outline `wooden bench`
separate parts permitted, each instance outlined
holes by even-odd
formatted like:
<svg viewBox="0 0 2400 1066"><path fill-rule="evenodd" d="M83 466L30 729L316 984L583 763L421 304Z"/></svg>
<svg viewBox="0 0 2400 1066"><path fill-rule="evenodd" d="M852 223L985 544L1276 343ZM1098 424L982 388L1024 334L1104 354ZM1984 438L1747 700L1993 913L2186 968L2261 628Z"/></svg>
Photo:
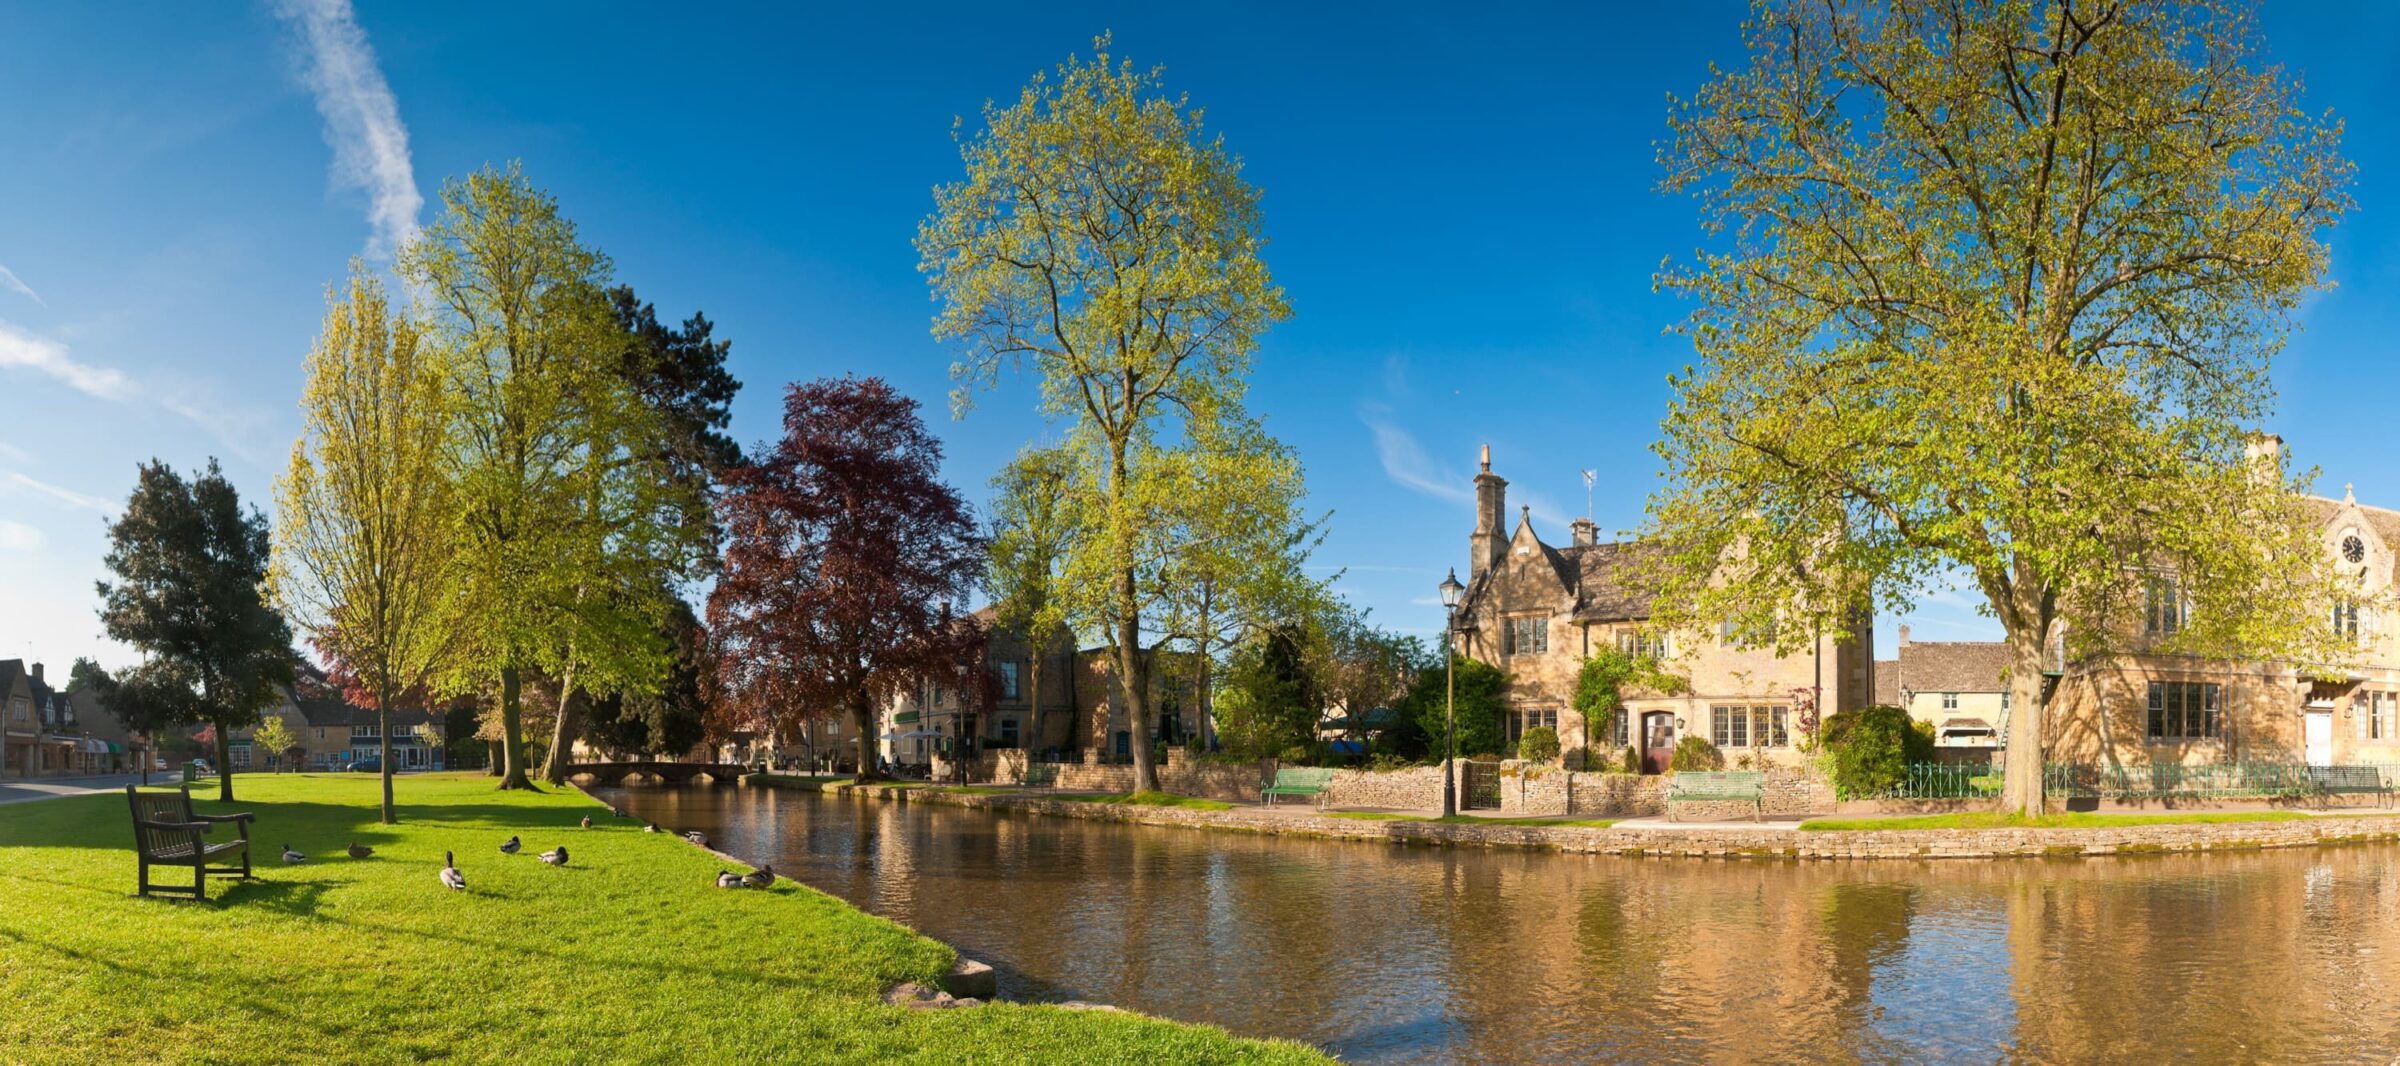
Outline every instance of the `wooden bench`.
<svg viewBox="0 0 2400 1066"><path fill-rule="evenodd" d="M2379 768L2370 766L2309 766L2306 771L2315 791L2324 796L2359 794L2378 796L2379 801L2389 793Z"/></svg>
<svg viewBox="0 0 2400 1066"><path fill-rule="evenodd" d="M187 893L197 899L206 900L205 877L210 875L252 877L248 827L255 814L199 815L194 812L188 786L173 792L143 792L129 784L126 789L132 816L138 861L137 895L146 896L155 888L160 892ZM192 867L193 885L151 885L148 869L154 865ZM239 838L218 843L205 840L218 823L234 823ZM231 859L239 856L238 867Z"/></svg>
<svg viewBox="0 0 2400 1066"><path fill-rule="evenodd" d="M1030 788L1055 788L1059 770L1055 764L1030 764L1023 770L1021 777L1021 785Z"/></svg>
<svg viewBox="0 0 2400 1066"><path fill-rule="evenodd" d="M1674 821L1674 804L1689 802L1748 802L1754 807L1754 821L1763 821L1763 773L1752 771L1722 771L1718 772L1676 772L1671 780L1668 798L1668 820Z"/></svg>
<svg viewBox="0 0 2400 1066"><path fill-rule="evenodd" d="M1291 767L1277 769L1273 783L1261 790L1262 802L1272 806L1277 796L1315 797L1321 808L1331 786L1333 770L1328 768Z"/></svg>

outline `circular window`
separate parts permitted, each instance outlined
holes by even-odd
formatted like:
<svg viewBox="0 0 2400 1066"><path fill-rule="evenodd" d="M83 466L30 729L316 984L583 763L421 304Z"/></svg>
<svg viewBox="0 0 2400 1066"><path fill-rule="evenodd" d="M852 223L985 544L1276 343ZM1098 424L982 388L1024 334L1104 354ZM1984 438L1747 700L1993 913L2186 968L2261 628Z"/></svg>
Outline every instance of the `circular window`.
<svg viewBox="0 0 2400 1066"><path fill-rule="evenodd" d="M2364 561L2366 554L2366 547L2362 539L2357 534L2347 534L2341 542L2341 555L2349 563L2356 564Z"/></svg>

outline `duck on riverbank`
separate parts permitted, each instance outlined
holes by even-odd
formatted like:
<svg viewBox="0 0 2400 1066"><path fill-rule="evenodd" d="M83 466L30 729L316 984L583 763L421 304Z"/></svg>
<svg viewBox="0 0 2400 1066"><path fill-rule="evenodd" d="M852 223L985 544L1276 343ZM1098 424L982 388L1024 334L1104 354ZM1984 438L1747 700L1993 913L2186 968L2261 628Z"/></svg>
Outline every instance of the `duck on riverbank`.
<svg viewBox="0 0 2400 1066"><path fill-rule="evenodd" d="M446 851L443 866L439 873L439 880L445 888L456 891L463 891L466 887L466 882L462 871L455 867L453 853Z"/></svg>
<svg viewBox="0 0 2400 1066"><path fill-rule="evenodd" d="M772 885L776 879L770 864L761 866L757 870L743 878L746 887L758 889L765 889Z"/></svg>
<svg viewBox="0 0 2400 1066"><path fill-rule="evenodd" d="M349 857L355 859L364 859L370 857L373 853L373 848L352 842L348 845L346 850Z"/></svg>
<svg viewBox="0 0 2400 1066"><path fill-rule="evenodd" d="M546 864L562 867L568 863L568 853L566 847L562 845L548 851L542 852L538 857Z"/></svg>
<svg viewBox="0 0 2400 1066"><path fill-rule="evenodd" d="M722 889L737 889L747 887L746 881L743 875L735 874L721 868L716 875L715 886Z"/></svg>

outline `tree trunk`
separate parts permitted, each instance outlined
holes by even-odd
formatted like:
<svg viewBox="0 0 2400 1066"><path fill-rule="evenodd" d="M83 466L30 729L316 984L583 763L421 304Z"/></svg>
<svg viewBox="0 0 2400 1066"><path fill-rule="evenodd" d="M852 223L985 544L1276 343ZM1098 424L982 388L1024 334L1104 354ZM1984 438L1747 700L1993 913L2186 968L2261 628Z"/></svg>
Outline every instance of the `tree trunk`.
<svg viewBox="0 0 2400 1066"><path fill-rule="evenodd" d="M577 704L575 700L574 669L570 664L562 684L552 742L546 757L543 779L551 785L561 786L565 784L571 744L577 732L574 721Z"/></svg>
<svg viewBox="0 0 2400 1066"><path fill-rule="evenodd" d="M1046 733L1043 726L1047 723L1041 697L1040 681L1045 650L1041 643L1041 638L1037 637L1029 657L1028 672L1028 691L1032 708L1031 736L1024 748L1029 762L1032 753L1040 750L1046 741Z"/></svg>
<svg viewBox="0 0 2400 1066"><path fill-rule="evenodd" d="M853 697L852 716L857 730L859 749L859 767L856 779L861 783L877 779L876 755L875 748L878 741L872 730L872 708L866 693L862 690Z"/></svg>
<svg viewBox="0 0 2400 1066"><path fill-rule="evenodd" d="M1128 614L1118 625L1118 649L1120 683L1127 720L1126 724L1135 772L1135 792L1158 792L1157 771L1152 755L1148 724L1147 665L1139 649L1139 622ZM1129 569L1120 574L1120 593L1123 603L1130 604L1134 599L1134 577Z"/></svg>
<svg viewBox="0 0 2400 1066"><path fill-rule="evenodd" d="M217 721L214 730L214 746L220 785L219 802L230 803L234 800L233 784L233 769L229 758L230 744L230 727L227 721Z"/></svg>
<svg viewBox="0 0 2400 1066"><path fill-rule="evenodd" d="M1210 679L1213 662L1210 652L1210 643L1203 639L1196 642L1196 655L1194 700L1198 722L1199 750L1204 753L1215 749L1212 717L1213 709L1211 698Z"/></svg>
<svg viewBox="0 0 2400 1066"><path fill-rule="evenodd" d="M2008 626L2007 639L2010 655L2010 722L2007 738L2003 804L2004 811L2034 818L2044 813L2042 729L2044 716L2043 693L2043 634L2040 628L2022 623Z"/></svg>
<svg viewBox="0 0 2400 1066"><path fill-rule="evenodd" d="M502 691L502 781L498 787L503 790L533 788L526 775L525 757L521 740L522 722L520 699L520 675L516 665L507 665L501 669Z"/></svg>
<svg viewBox="0 0 2400 1066"><path fill-rule="evenodd" d="M392 715L390 709L394 696L387 685L377 692L379 731L381 739L381 762L379 776L381 780L381 822L388 825L397 823L394 800L394 766L391 742L392 728Z"/></svg>

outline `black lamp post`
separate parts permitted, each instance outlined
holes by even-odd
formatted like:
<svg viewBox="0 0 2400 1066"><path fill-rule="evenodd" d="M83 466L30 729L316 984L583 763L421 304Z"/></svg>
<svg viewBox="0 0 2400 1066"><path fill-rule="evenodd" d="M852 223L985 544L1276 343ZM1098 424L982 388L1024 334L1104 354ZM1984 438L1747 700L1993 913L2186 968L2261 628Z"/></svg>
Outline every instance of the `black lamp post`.
<svg viewBox="0 0 2400 1066"><path fill-rule="evenodd" d="M1465 587L1456 582L1454 567L1439 587L1441 601L1445 609L1445 641L1446 726L1442 817L1451 817L1457 814L1455 774L1455 682L1453 665L1455 652L1455 613Z"/></svg>

